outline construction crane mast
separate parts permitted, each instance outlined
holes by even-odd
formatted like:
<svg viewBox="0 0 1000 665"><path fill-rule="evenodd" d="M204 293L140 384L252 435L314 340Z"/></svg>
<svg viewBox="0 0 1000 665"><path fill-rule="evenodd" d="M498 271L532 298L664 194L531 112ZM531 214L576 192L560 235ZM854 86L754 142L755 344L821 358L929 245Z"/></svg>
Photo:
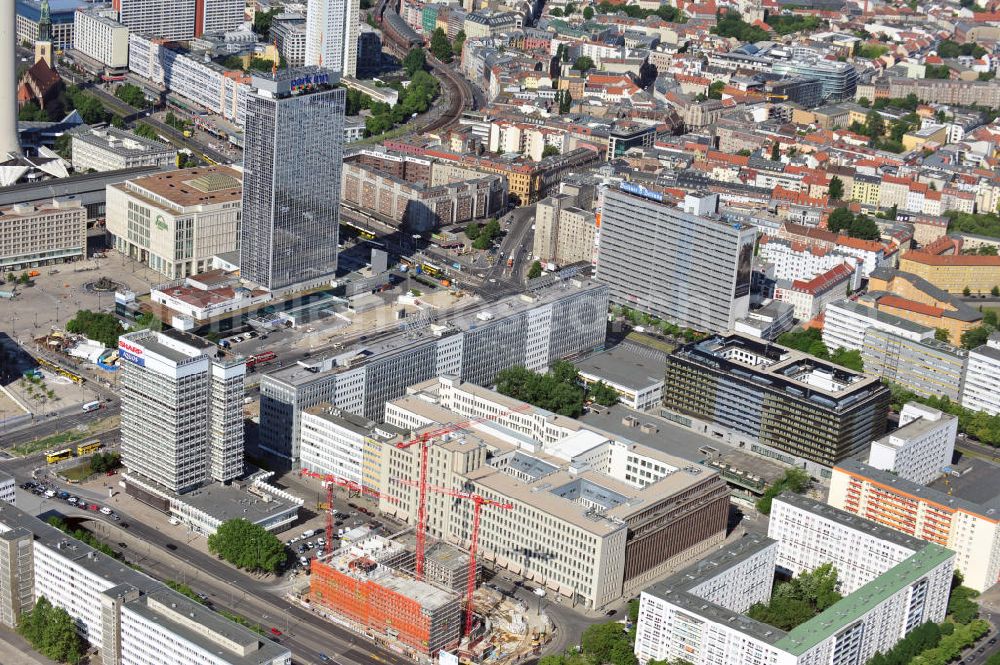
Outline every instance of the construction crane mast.
<svg viewBox="0 0 1000 665"><path fill-rule="evenodd" d="M336 475L314 472L307 469L302 469L299 475L318 479L324 482L327 496L327 508L325 529L326 533L324 550L327 555L333 551L333 530L334 520L333 491L335 486L343 487L350 492L355 492L361 495L366 494L377 498L381 496L379 492L366 488L355 482Z"/></svg>
<svg viewBox="0 0 1000 665"><path fill-rule="evenodd" d="M532 408L528 403L516 408L485 416L449 425L423 433L414 439L396 444L398 449L406 449L415 445L419 445L420 464L419 473L419 489L416 534L416 566L415 575L417 580L423 580L426 537L426 499L427 491L428 453L429 447L432 440L457 431L468 429L479 423L488 422L519 412L523 412Z"/></svg>
<svg viewBox="0 0 1000 665"><path fill-rule="evenodd" d="M483 505L505 510L513 509L513 504L499 502L474 493L450 489L438 486L428 485L425 489L458 499L470 501L473 503L473 518L470 538L469 555L470 559L466 584L466 611L463 635L470 636L472 630L474 611L474 593L476 584L478 539L480 522L480 512ZM395 481L408 486L418 486L417 482L397 478Z"/></svg>

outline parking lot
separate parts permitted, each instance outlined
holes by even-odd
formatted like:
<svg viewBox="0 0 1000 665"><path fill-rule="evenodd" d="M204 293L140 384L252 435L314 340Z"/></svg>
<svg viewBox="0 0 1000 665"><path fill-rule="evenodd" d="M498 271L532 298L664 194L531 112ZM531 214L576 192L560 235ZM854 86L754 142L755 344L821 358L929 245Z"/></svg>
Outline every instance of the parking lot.
<svg viewBox="0 0 1000 665"><path fill-rule="evenodd" d="M45 480L28 481L20 485L21 489L38 497L61 502L78 509L99 512L116 521L120 521L120 516L108 506L103 506L98 503L83 499Z"/></svg>

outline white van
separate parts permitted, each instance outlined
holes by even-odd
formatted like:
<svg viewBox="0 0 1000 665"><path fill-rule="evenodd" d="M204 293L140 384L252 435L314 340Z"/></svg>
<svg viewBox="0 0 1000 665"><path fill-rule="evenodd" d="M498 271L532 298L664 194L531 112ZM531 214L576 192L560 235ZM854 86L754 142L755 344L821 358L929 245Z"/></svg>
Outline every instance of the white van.
<svg viewBox="0 0 1000 665"><path fill-rule="evenodd" d="M301 534L301 539L306 539L310 537L315 533L316 533L316 530L307 530Z"/></svg>

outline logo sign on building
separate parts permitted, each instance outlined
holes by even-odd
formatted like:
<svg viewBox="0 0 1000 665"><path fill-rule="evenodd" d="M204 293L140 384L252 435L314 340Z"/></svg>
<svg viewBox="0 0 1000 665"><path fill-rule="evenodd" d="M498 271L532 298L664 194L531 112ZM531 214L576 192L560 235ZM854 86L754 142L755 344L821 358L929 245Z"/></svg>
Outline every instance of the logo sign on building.
<svg viewBox="0 0 1000 665"><path fill-rule="evenodd" d="M329 82L329 74L313 74L294 79L291 81L290 86L292 90L295 90L303 88L307 86L326 84Z"/></svg>
<svg viewBox="0 0 1000 665"><path fill-rule="evenodd" d="M119 340L119 357L137 365L144 367L143 349L128 342L123 340Z"/></svg>
<svg viewBox="0 0 1000 665"><path fill-rule="evenodd" d="M659 192L653 191L646 188L639 184L627 182L622 182L620 185L620 190L659 202L663 202L663 195Z"/></svg>

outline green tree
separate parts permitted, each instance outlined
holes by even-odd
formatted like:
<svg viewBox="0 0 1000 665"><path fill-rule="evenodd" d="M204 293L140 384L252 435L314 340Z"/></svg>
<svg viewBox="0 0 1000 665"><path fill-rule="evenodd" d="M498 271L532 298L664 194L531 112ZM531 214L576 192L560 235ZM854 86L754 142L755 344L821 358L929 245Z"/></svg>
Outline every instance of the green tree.
<svg viewBox="0 0 1000 665"><path fill-rule="evenodd" d="M514 366L503 371L498 375L496 385L498 392L553 412L572 417L582 414L584 391L580 386L575 367L570 363L561 361L554 364L548 373L542 374L532 372L520 366Z"/></svg>
<svg viewBox="0 0 1000 665"><path fill-rule="evenodd" d="M542 155L541 155L543 159L551 156L555 156L560 154L559 148L555 146L550 144L546 144L543 148Z"/></svg>
<svg viewBox="0 0 1000 665"><path fill-rule="evenodd" d="M22 616L18 626L18 632L38 651L47 657L60 662L77 663L82 657L85 650L83 642L77 633L74 621L63 608L53 606L45 596L40 596L32 609Z"/></svg>
<svg viewBox="0 0 1000 665"><path fill-rule="evenodd" d="M829 357L832 362L852 370L859 372L863 372L863 361L860 350L848 350L843 348L839 348L835 351L830 353Z"/></svg>
<svg viewBox="0 0 1000 665"><path fill-rule="evenodd" d="M771 161L780 161L780 144L776 141L772 144L770 157Z"/></svg>
<svg viewBox="0 0 1000 665"><path fill-rule="evenodd" d="M994 285L991 289L991 296L996 297L1000 297L1000 285Z"/></svg>
<svg viewBox="0 0 1000 665"><path fill-rule="evenodd" d="M49 119L47 113L38 106L38 104L32 101L28 101L18 110L18 119L21 121L34 121L47 122Z"/></svg>
<svg viewBox="0 0 1000 665"><path fill-rule="evenodd" d="M254 14L253 27L253 31L264 38L264 42L269 40L269 33L274 17L284 11L282 6L276 6L266 11L258 11Z"/></svg>
<svg viewBox="0 0 1000 665"><path fill-rule="evenodd" d="M595 402L601 405L610 407L618 403L620 398L618 392L602 381L598 381L588 387L589 397Z"/></svg>
<svg viewBox="0 0 1000 665"><path fill-rule="evenodd" d="M714 99L718 100L722 98L722 92L725 87L725 81L718 80L711 83L708 89L707 97L710 99Z"/></svg>
<svg viewBox="0 0 1000 665"><path fill-rule="evenodd" d="M613 622L592 625L586 628L581 638L581 647L584 652L594 657L597 662L602 663L611 661L612 652L617 644L621 643L626 636L621 624Z"/></svg>
<svg viewBox="0 0 1000 665"><path fill-rule="evenodd" d="M430 47L431 53L439 60L445 63L450 63L453 58L453 54L450 41L442 28L438 27L434 31L431 38Z"/></svg>
<svg viewBox="0 0 1000 665"><path fill-rule="evenodd" d="M86 310L79 310L74 317L66 325L67 331L84 335L88 338L103 343L106 347L116 348L118 344L118 337L125 332L124 328L114 315L101 312L93 312Z"/></svg>
<svg viewBox="0 0 1000 665"><path fill-rule="evenodd" d="M569 92L564 90L559 97L559 114L564 115L570 113L573 98Z"/></svg>
<svg viewBox="0 0 1000 665"><path fill-rule="evenodd" d="M476 222L470 222L465 228L464 232L467 238L471 240L476 240L480 234L481 230L480 225Z"/></svg>
<svg viewBox="0 0 1000 665"><path fill-rule="evenodd" d="M542 270L541 262L536 260L532 264L529 269L527 276L528 279L534 279L541 276Z"/></svg>
<svg viewBox="0 0 1000 665"><path fill-rule="evenodd" d="M209 550L239 568L255 571L275 572L286 558L285 546L276 536L260 526L243 519L231 519L221 524L215 534L208 537Z"/></svg>
<svg viewBox="0 0 1000 665"><path fill-rule="evenodd" d="M968 297L971 295L971 290L969 286L965 286L962 291L963 295L963 296Z"/></svg>
<svg viewBox="0 0 1000 665"><path fill-rule="evenodd" d="M57 137L54 143L53 148L59 155L65 159L70 160L72 155L71 149L72 143L72 136L66 132Z"/></svg>
<svg viewBox="0 0 1000 665"><path fill-rule="evenodd" d="M837 570L828 562L811 571L804 572L794 579L776 586L768 603L758 603L751 607L747 614L754 619L787 631L792 629L824 611L843 598L837 590L838 582Z"/></svg>
<svg viewBox="0 0 1000 665"><path fill-rule="evenodd" d="M133 130L135 134L141 137L153 140L160 140L157 132L153 127L146 123L140 121Z"/></svg>
<svg viewBox="0 0 1000 665"><path fill-rule="evenodd" d="M583 15L584 19L588 21L592 19L594 15L594 11L592 7L588 6L583 9Z"/></svg>
<svg viewBox="0 0 1000 665"><path fill-rule="evenodd" d="M455 38L452 45L452 50L454 55L460 57L462 53L463 49L467 36L464 30L459 30L456 34Z"/></svg>
<svg viewBox="0 0 1000 665"><path fill-rule="evenodd" d="M94 453L90 460L90 468L93 473L105 473L121 467L120 454L114 451L105 453L101 452Z"/></svg>
<svg viewBox="0 0 1000 665"><path fill-rule="evenodd" d="M948 329L944 328L935 328L935 339L946 343L950 341L950 333Z"/></svg>
<svg viewBox="0 0 1000 665"><path fill-rule="evenodd" d="M762 498L757 501L756 506L757 511L763 514L768 515L771 509L772 500L783 492L788 491L801 494L807 490L811 483L811 478L807 472L798 468L788 468L785 472L783 477L767 488L763 494Z"/></svg>
<svg viewBox="0 0 1000 665"><path fill-rule="evenodd" d="M583 72L589 71L594 68L594 63L592 59L588 56L579 56L575 61L573 65L573 69Z"/></svg>
<svg viewBox="0 0 1000 665"><path fill-rule="evenodd" d="M731 10L724 14L718 13L715 27L711 28L711 32L721 36L735 38L743 42L755 42L767 40L769 37L768 32L757 26L749 24L742 20L741 15L737 12Z"/></svg>
<svg viewBox="0 0 1000 665"><path fill-rule="evenodd" d="M835 200L840 200L843 198L844 190L844 185L842 180L837 176L832 176L828 189L829 197Z"/></svg>
<svg viewBox="0 0 1000 665"><path fill-rule="evenodd" d="M948 613L955 622L961 624L967 624L978 618L979 614L979 605L972 600L979 596L979 591L960 585L952 587L947 608Z"/></svg>
<svg viewBox="0 0 1000 665"><path fill-rule="evenodd" d="M995 331L995 327L984 324L965 331L961 336L960 343L963 348L968 349L973 349L986 344L991 333Z"/></svg>
<svg viewBox="0 0 1000 665"><path fill-rule="evenodd" d="M421 47L412 47L404 58L402 62L403 67L409 77L411 77L418 71L424 70L426 66L426 57L424 51Z"/></svg>
<svg viewBox="0 0 1000 665"><path fill-rule="evenodd" d="M130 106L137 108L144 108L147 104L146 97L141 88L133 84L128 83L124 83L115 90L115 96Z"/></svg>

